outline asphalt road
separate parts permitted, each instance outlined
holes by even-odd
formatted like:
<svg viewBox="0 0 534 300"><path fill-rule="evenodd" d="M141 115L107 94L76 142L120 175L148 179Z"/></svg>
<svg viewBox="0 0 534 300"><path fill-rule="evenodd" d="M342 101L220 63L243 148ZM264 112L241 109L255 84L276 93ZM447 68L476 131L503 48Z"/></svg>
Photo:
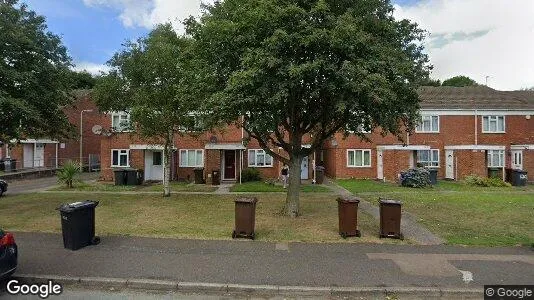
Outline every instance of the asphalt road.
<svg viewBox="0 0 534 300"><path fill-rule="evenodd" d="M52 177L47 177L31 179L12 181L8 181L8 189L5 196L36 192L42 191L57 185L57 177L51 176ZM98 173L83 173L80 178L84 181L98 179Z"/></svg>
<svg viewBox="0 0 534 300"><path fill-rule="evenodd" d="M213 241L162 239L130 237L102 237L101 244L74 251L63 249L61 234L15 233L20 252L18 274L58 275L62 276L155 279L188 282L296 286L387 287L420 287L473 288L491 284L532 284L534 280L534 251L529 248L480 248L444 246L383 245L377 244L326 244L300 243L280 244L252 241Z"/></svg>

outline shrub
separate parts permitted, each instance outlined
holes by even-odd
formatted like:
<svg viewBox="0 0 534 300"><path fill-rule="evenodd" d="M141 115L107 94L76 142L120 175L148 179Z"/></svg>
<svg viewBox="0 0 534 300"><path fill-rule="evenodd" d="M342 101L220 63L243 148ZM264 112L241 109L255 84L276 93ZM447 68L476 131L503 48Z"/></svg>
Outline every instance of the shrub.
<svg viewBox="0 0 534 300"><path fill-rule="evenodd" d="M242 170L241 177L241 182L261 181L261 177L260 172L257 168L246 168Z"/></svg>
<svg viewBox="0 0 534 300"><path fill-rule="evenodd" d="M410 169L406 171L401 172L400 177L400 182L402 186L406 187L421 188L431 186L430 175L429 171L424 168L418 168L416 169Z"/></svg>
<svg viewBox="0 0 534 300"><path fill-rule="evenodd" d="M57 178L59 183L64 183L66 184L68 188L72 188L75 181L78 181L77 176L81 171L80 166L78 163L69 160L65 164L61 169L57 171Z"/></svg>
<svg viewBox="0 0 534 300"><path fill-rule="evenodd" d="M464 180L466 184L471 186L492 187L511 187L511 184L503 181L502 179L498 178L491 178L481 177L477 175L469 175Z"/></svg>

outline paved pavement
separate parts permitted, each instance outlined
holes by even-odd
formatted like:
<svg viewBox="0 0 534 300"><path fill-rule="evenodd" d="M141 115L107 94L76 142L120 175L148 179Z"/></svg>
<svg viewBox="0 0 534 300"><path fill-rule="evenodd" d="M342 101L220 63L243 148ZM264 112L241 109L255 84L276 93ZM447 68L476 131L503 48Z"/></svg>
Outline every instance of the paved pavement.
<svg viewBox="0 0 534 300"><path fill-rule="evenodd" d="M422 245L438 245L446 243L442 238L438 237L426 228L417 222L417 218L411 214L405 211L402 212L401 227L401 231L405 238L413 240ZM360 209L371 215L378 220L380 219L379 209L378 206L371 203L360 198L359 209ZM354 196L351 192L336 184L328 179L326 179L326 186L339 195L344 196Z"/></svg>
<svg viewBox="0 0 534 300"><path fill-rule="evenodd" d="M8 190L4 195L14 195L26 193L30 193L43 191L57 185L57 176L50 176L52 177L47 177L30 179L13 181L8 181ZM97 180L99 173L84 173L79 177L84 181Z"/></svg>
<svg viewBox="0 0 534 300"><path fill-rule="evenodd" d="M20 252L20 259L17 274L26 274L83 277L99 277L167 280L186 282L258 285L324 287L424 287L447 288L479 288L486 284L532 284L534 280L534 250L529 248L472 248L448 246L420 246L408 245L291 243L287 244L252 241L218 241L162 239L131 237L102 237L101 244L74 251L63 249L61 235L40 233L15 233Z"/></svg>

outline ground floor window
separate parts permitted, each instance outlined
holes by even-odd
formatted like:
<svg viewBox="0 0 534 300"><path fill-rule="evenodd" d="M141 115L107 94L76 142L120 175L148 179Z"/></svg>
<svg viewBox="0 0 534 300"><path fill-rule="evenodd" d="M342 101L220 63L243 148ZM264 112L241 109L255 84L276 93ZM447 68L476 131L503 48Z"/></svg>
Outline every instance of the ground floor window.
<svg viewBox="0 0 534 300"><path fill-rule="evenodd" d="M204 156L204 151L201 149L194 149L190 150L180 150L180 167L203 167L204 165L204 160L203 162Z"/></svg>
<svg viewBox="0 0 534 300"><path fill-rule="evenodd" d="M504 150L488 150L487 153L487 159L488 167L504 167Z"/></svg>
<svg viewBox="0 0 534 300"><path fill-rule="evenodd" d="M262 149L251 149L249 150L248 151L248 166L251 167L272 167L273 165L273 158Z"/></svg>
<svg viewBox="0 0 534 300"><path fill-rule="evenodd" d="M347 166L350 167L370 167L371 165L371 150L367 149L358 150L354 149L355 150L347 150Z"/></svg>
<svg viewBox="0 0 534 300"><path fill-rule="evenodd" d="M418 150L417 153L417 163L422 166L425 167L439 167L439 150L435 149L430 149L432 150Z"/></svg>
<svg viewBox="0 0 534 300"><path fill-rule="evenodd" d="M114 167L128 167L129 165L129 150L127 149L115 149L113 150L112 151L112 162L111 166Z"/></svg>

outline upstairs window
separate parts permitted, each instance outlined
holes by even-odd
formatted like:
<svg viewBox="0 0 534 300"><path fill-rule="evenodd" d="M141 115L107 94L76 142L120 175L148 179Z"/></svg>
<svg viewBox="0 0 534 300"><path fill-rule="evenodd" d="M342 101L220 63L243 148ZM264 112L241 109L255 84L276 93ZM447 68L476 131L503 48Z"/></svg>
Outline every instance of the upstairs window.
<svg viewBox="0 0 534 300"><path fill-rule="evenodd" d="M350 167L371 167L371 150L366 149L364 150L347 150L347 166Z"/></svg>
<svg viewBox="0 0 534 300"><path fill-rule="evenodd" d="M417 163L422 165L424 167L439 167L439 150L435 149L430 149L432 150L418 150L417 153Z"/></svg>
<svg viewBox="0 0 534 300"><path fill-rule="evenodd" d="M273 165L273 158L262 149L250 149L248 152L248 166L251 167L272 167Z"/></svg>
<svg viewBox="0 0 534 300"><path fill-rule="evenodd" d="M116 112L112 113L112 127L113 131L118 132L122 132L131 130L130 129L130 114L126 112Z"/></svg>
<svg viewBox="0 0 534 300"><path fill-rule="evenodd" d="M439 131L439 116L435 115L425 115L421 117L421 121L420 122L416 127L416 132L421 133L438 133Z"/></svg>
<svg viewBox="0 0 534 300"><path fill-rule="evenodd" d="M483 133L505 133L505 120L504 116L482 116Z"/></svg>

